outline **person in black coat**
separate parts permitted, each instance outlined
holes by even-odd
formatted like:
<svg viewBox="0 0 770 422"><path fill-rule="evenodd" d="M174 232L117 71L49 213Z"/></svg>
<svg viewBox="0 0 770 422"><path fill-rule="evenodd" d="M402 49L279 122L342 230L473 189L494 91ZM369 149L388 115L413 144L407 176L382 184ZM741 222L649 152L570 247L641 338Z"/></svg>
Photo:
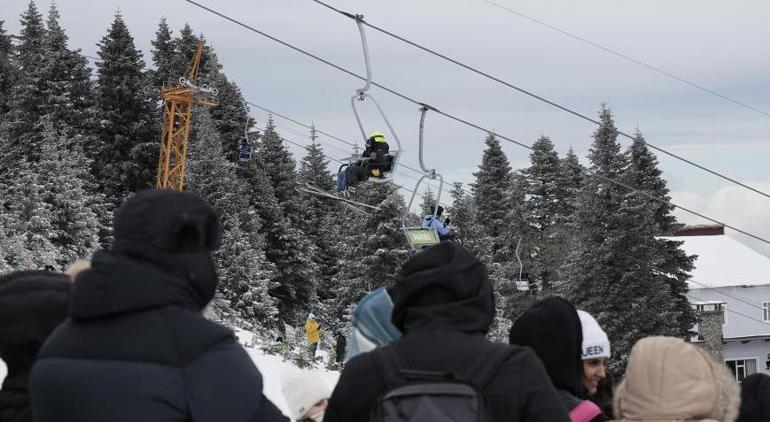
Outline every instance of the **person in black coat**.
<svg viewBox="0 0 770 422"><path fill-rule="evenodd" d="M142 191L126 201L117 213L114 222L114 242L111 250L97 252L92 259L91 268L80 273L75 280L69 308L69 319L59 326L44 345L31 374L30 386L34 422L225 421L288 421L263 394L261 375L229 329L204 319L201 311L214 295L218 279L210 252L219 247L220 230L219 218L211 207L196 195L166 190Z"/></svg>
<svg viewBox="0 0 770 422"><path fill-rule="evenodd" d="M567 410L571 411L584 403L587 393L581 379L583 371L582 354L582 328L578 313L574 306L565 299L557 297L549 297L531 305L514 323L510 331L510 344L531 347L543 363L551 380ZM596 406L597 414L591 421L604 421L609 420Z"/></svg>
<svg viewBox="0 0 770 422"><path fill-rule="evenodd" d="M743 380L741 384L741 395L739 416L736 422L766 422L770 420L770 376L762 373L755 373Z"/></svg>
<svg viewBox="0 0 770 422"><path fill-rule="evenodd" d="M0 357L6 364L8 373L0 389L0 422L32 422L32 413L28 390L29 374L39 350L45 340L59 323L65 320L70 283L67 275L46 271L18 271L0 277Z"/></svg>
<svg viewBox="0 0 770 422"><path fill-rule="evenodd" d="M476 386L486 399L494 421L533 421L552 422L569 421L567 414L541 363L529 348L492 344L485 336L495 316L495 306L493 290L484 265L457 243L444 242L414 255L397 274L395 286L390 290L394 303L392 322L404 335L386 347L395 346L409 365L409 369L428 371L451 372L464 379L472 379L475 374L471 373L492 350L506 349L505 359L500 363L496 373L485 386ZM381 374L378 369L381 364L377 359L379 349L356 356L348 362L331 397L324 422L368 420L372 409L387 389L383 376L392 377L396 374Z"/></svg>

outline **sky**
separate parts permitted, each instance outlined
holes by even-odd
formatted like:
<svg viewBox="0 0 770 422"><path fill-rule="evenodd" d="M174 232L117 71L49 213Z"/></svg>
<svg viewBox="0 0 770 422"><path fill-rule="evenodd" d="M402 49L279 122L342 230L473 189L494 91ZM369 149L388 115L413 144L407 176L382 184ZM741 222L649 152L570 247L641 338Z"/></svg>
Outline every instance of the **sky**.
<svg viewBox="0 0 770 422"><path fill-rule="evenodd" d="M367 21L594 118L603 102L613 110L618 128L630 134L638 128L649 142L770 193L770 118L587 45L480 0L328 0L335 8L364 15ZM712 0L636 1L494 0L500 4L770 113L770 3L762 0L745 0L737 3ZM180 0L149 1L61 0L57 3L72 46L95 57L98 43L119 9L149 63L151 42L161 16L177 31L187 22L215 48L227 75L239 85L248 100L344 139L361 141L349 99L362 82ZM376 32L367 30L374 80L425 103L529 145L542 135L550 136L561 155L572 147L585 163L594 125ZM362 75L364 64L359 34L353 21L307 0L199 0L201 3ZM770 239L770 200L671 158L658 155L675 203ZM425 126L425 161L450 181L471 182L480 162L485 133L430 113ZM374 87L370 92L382 106L403 144L402 162L418 169L418 107ZM28 0L2 0L0 18L11 33L18 33L19 17ZM293 142L307 143L306 129L276 117L279 133ZM512 144L502 143L514 168L524 168L529 161L528 151ZM367 131L385 129L372 104L363 104L362 113ZM322 136L319 140L334 159L348 155L351 148ZM727 230L733 236L770 256L770 246ZM402 167L395 180L405 186L414 186L416 174ZM254 107L251 112L260 127L266 121L266 113ZM678 211L681 222L706 223L702 219ZM298 160L304 153L299 147L289 145ZM39 9L47 10L49 2L38 2Z"/></svg>

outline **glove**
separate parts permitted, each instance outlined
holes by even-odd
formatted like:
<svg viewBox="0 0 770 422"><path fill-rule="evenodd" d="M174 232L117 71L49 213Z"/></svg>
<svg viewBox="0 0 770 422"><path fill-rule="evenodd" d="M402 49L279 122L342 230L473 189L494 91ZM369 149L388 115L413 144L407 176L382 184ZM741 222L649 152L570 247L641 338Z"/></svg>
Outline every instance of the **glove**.
<svg viewBox="0 0 770 422"><path fill-rule="evenodd" d="M450 218L446 218L445 223L444 221L444 226L446 227L450 225L451 224L451 220Z"/></svg>

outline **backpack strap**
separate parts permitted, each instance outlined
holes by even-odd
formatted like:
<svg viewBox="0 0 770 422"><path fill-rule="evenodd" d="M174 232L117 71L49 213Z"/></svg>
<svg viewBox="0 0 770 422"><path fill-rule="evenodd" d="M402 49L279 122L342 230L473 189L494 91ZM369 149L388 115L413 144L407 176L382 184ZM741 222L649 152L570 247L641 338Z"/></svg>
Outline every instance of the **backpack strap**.
<svg viewBox="0 0 770 422"><path fill-rule="evenodd" d="M385 384L388 390L394 389L402 384L402 380L398 376L401 371L407 368L406 362L395 344L391 343L384 346L379 347L372 351L375 364L381 378Z"/></svg>
<svg viewBox="0 0 770 422"><path fill-rule="evenodd" d="M493 344L490 348L482 354L472 367L468 381L471 381L479 391L483 391L486 386L497 373L499 369L510 354L512 349L509 345L501 344Z"/></svg>
<svg viewBox="0 0 770 422"><path fill-rule="evenodd" d="M598 416L602 415L602 411L597 405L590 401L586 400L583 401L570 411L569 415L572 422L590 422L594 420Z"/></svg>

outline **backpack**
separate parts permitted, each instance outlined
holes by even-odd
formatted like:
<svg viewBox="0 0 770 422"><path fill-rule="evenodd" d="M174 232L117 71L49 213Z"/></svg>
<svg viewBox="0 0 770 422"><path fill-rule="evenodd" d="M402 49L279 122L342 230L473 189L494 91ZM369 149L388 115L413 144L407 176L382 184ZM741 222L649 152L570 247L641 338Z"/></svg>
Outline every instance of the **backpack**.
<svg viewBox="0 0 770 422"><path fill-rule="evenodd" d="M453 373L417 370L409 369L395 343L373 350L376 365L387 389L372 410L370 422L435 422L442 421L465 422L483 422L492 421L492 416L482 392L509 354L510 348L506 345L495 345L480 356L468 373L472 374L470 379L462 379Z"/></svg>

